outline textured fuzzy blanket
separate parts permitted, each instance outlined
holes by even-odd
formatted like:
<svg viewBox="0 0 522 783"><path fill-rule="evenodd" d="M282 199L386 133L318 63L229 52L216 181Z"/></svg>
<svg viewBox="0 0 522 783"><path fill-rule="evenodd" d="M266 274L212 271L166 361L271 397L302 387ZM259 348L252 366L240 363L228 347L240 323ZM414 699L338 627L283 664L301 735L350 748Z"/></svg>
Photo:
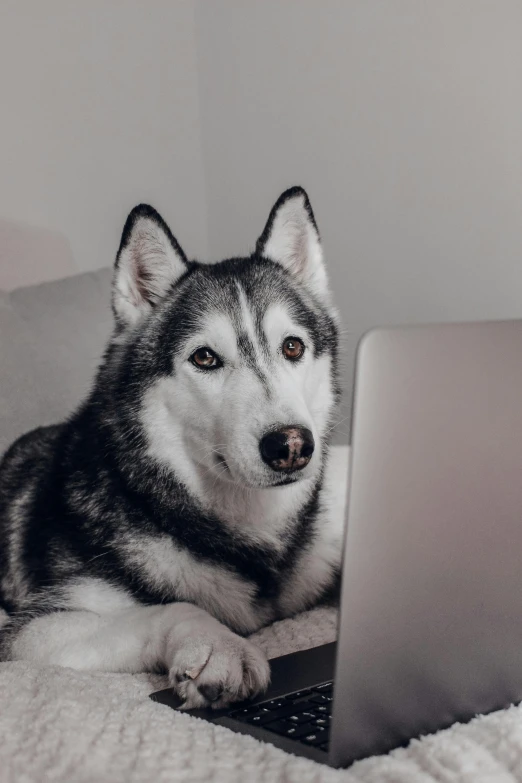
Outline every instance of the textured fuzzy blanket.
<svg viewBox="0 0 522 783"><path fill-rule="evenodd" d="M19 662L0 664L0 783L157 783L165 781L232 783L328 783L341 780L351 783L509 783L522 780L522 707L514 707L427 737L389 755L357 763L350 770L338 771L284 753L276 748L171 710L148 699L148 694L167 685L165 679L159 676L85 673L57 667L38 668ZM270 658L335 640L337 615L333 609L319 608L263 629L252 637ZM341 491L338 512L342 513L347 453L339 452L339 484Z"/></svg>
<svg viewBox="0 0 522 783"><path fill-rule="evenodd" d="M387 756L358 762L350 770L338 771L289 755L273 747L173 711L146 698L150 692L166 685L162 677L82 673L57 667L37 668L21 663L0 664L0 783L158 783L162 781L233 783L326 783L337 781L373 783L505 783L522 780L522 708L514 707L427 737ZM335 639L336 616L333 610L320 608L264 629L254 637L271 657Z"/></svg>

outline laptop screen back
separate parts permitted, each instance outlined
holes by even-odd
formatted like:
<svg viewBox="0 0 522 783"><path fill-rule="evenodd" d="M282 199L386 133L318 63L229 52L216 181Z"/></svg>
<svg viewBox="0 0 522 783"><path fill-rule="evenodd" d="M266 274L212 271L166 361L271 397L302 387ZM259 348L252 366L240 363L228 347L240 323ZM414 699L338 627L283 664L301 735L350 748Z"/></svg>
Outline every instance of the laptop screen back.
<svg viewBox="0 0 522 783"><path fill-rule="evenodd" d="M522 699L522 321L376 330L363 338L358 354L355 395L351 474L331 748L331 762L339 766L368 755L382 753L410 739Z"/></svg>

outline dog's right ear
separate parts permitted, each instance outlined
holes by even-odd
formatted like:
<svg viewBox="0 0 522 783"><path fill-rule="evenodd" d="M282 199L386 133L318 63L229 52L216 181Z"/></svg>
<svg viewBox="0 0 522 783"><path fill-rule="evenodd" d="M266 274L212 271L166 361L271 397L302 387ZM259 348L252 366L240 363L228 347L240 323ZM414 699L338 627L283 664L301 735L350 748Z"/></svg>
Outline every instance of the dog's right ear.
<svg viewBox="0 0 522 783"><path fill-rule="evenodd" d="M112 305L117 322L124 327L134 325L156 305L166 294L171 287L188 269L187 258L162 217L152 207L142 204L133 209L126 220L115 264L112 292Z"/></svg>
<svg viewBox="0 0 522 783"><path fill-rule="evenodd" d="M314 216L307 194L301 186L294 186L281 195L272 209L264 229L256 244L256 253L260 256L264 256L278 263L313 291L317 297L323 300L329 300L328 283L321 242Z"/></svg>

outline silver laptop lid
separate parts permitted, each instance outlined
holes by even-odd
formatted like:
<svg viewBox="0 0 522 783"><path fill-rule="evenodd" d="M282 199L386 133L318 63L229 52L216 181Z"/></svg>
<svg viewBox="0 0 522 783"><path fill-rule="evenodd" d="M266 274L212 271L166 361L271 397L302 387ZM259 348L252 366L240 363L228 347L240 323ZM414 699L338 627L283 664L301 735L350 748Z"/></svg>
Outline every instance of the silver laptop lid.
<svg viewBox="0 0 522 783"><path fill-rule="evenodd" d="M374 330L363 338L358 352L348 522L344 558L341 615L330 761L337 765L387 750L415 737L522 699L522 321Z"/></svg>

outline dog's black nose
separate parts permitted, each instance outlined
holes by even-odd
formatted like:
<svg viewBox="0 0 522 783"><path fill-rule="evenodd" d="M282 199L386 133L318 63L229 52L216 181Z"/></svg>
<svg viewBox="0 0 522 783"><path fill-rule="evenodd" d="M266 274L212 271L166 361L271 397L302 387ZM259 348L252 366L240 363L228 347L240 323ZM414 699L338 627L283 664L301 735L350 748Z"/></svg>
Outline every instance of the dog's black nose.
<svg viewBox="0 0 522 783"><path fill-rule="evenodd" d="M267 433L260 441L260 450L263 461L275 471L281 471L290 472L303 469L310 461L314 450L314 440L311 431L305 427L291 426Z"/></svg>

